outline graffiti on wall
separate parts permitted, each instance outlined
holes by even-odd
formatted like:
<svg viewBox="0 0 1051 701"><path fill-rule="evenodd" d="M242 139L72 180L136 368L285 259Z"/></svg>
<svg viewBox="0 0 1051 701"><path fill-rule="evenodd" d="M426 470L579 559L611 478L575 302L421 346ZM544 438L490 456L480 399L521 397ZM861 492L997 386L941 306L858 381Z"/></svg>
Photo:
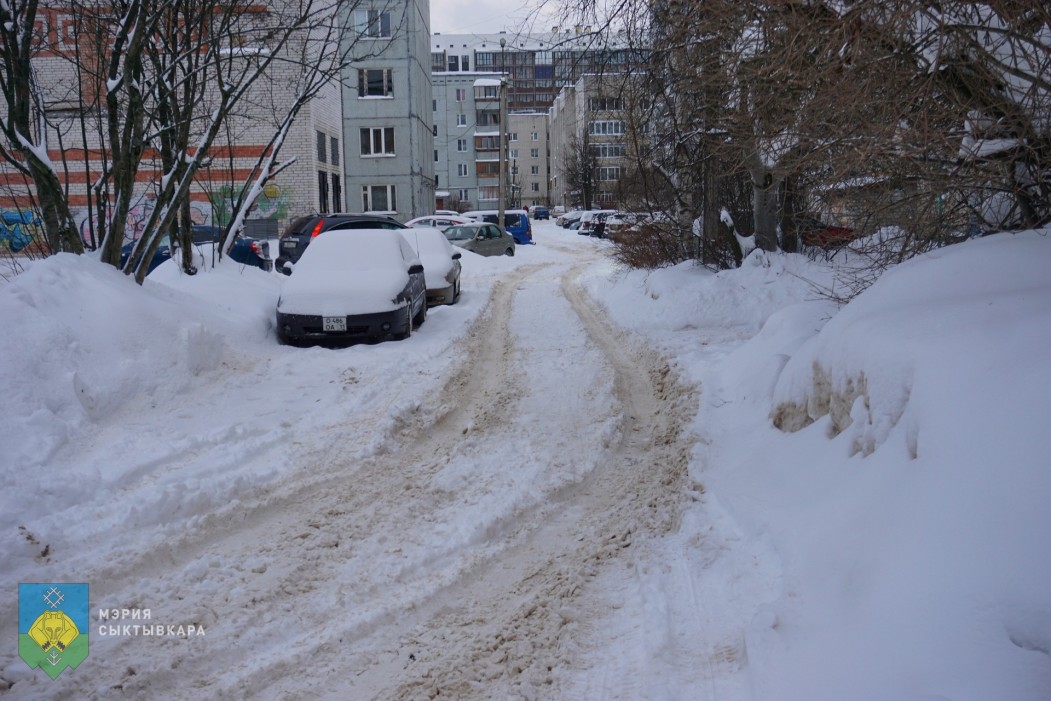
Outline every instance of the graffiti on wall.
<svg viewBox="0 0 1051 701"><path fill-rule="evenodd" d="M154 200L143 197L138 200L134 206L130 208L126 223L124 244L132 243L138 240L144 232L155 205ZM98 235L97 218L97 212L86 208L73 213L79 223L82 238L86 244L90 245L91 229ZM210 225L212 220L212 209L210 204L206 202L190 202L191 219L195 225Z"/></svg>
<svg viewBox="0 0 1051 701"><path fill-rule="evenodd" d="M279 220L286 218L289 208L289 198L286 191L274 183L270 183L265 186L256 201L251 213L251 219L268 219ZM233 203L235 199L235 193L232 186L223 186L211 194L212 202L212 208L215 213L215 225L224 226L230 222L233 214Z"/></svg>
<svg viewBox="0 0 1051 701"><path fill-rule="evenodd" d="M31 245L40 233L41 220L34 212L22 210L0 210L0 247L9 248L11 252L17 253L22 251Z"/></svg>

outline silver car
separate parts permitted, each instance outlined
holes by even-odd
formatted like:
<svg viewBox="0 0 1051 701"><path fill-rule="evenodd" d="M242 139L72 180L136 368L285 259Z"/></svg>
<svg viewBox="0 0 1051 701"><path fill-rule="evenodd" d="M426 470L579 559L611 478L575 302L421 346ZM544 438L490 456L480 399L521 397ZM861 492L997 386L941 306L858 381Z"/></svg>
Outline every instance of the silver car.
<svg viewBox="0 0 1051 701"><path fill-rule="evenodd" d="M468 224L458 225L445 229L444 234L452 244L481 255L488 256L502 255L513 256L515 252L515 242L513 237L501 229L497 224L480 222Z"/></svg>

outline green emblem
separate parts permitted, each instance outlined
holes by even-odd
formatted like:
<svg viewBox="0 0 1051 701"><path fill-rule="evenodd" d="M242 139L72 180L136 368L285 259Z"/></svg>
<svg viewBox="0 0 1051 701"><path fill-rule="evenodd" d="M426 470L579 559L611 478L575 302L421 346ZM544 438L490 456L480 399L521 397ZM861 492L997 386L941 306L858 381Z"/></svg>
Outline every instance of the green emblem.
<svg viewBox="0 0 1051 701"><path fill-rule="evenodd" d="M19 656L32 668L40 667L52 679L56 678L68 667L76 668L89 654L89 617L88 584L51 583L47 584L19 584Z"/></svg>

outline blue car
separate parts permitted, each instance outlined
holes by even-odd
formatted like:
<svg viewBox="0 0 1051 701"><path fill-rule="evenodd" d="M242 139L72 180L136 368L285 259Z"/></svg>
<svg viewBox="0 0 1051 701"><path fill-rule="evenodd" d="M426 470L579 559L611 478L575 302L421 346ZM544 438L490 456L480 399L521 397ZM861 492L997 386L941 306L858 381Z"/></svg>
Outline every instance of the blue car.
<svg viewBox="0 0 1051 701"><path fill-rule="evenodd" d="M237 237L229 254L230 259L240 264L259 268L265 271L271 271L274 263L269 254L269 242L241 235ZM199 225L193 227L192 232L193 241L194 245L218 244L221 231L220 227ZM147 271L147 275L172 257L170 243L162 243L158 247L150 261ZM121 267L125 264L133 249L134 244L127 244L121 248Z"/></svg>
<svg viewBox="0 0 1051 701"><path fill-rule="evenodd" d="M524 210L506 210L504 216L505 225L503 229L514 238L516 244L521 245L533 244L532 231L529 216ZM498 210L479 210L466 212L463 216L475 220L494 224L498 224L499 214Z"/></svg>

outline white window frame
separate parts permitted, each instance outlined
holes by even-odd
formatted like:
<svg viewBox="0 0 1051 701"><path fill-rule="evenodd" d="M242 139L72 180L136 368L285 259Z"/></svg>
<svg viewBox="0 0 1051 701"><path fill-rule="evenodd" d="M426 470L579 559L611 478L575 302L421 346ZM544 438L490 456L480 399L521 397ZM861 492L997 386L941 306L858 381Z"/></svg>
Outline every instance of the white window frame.
<svg viewBox="0 0 1051 701"><path fill-rule="evenodd" d="M396 185L391 184L389 185L362 185L362 211L365 212L397 212L396 191ZM383 209L377 209L371 206L375 200L376 194L383 191L388 207Z"/></svg>
<svg viewBox="0 0 1051 701"><path fill-rule="evenodd" d="M457 152L466 152L469 150L468 145L468 139L457 139Z"/></svg>
<svg viewBox="0 0 1051 701"><path fill-rule="evenodd" d="M458 174L459 177L469 177L469 171L468 164L464 163L459 163L461 164L457 164Z"/></svg>
<svg viewBox="0 0 1051 701"><path fill-rule="evenodd" d="M358 77L359 81L358 92L359 99L393 98L394 94L393 87L393 70L389 68L376 68L364 69L358 69ZM369 91L369 73L382 72L382 77L383 85L381 94L371 94Z"/></svg>
<svg viewBox="0 0 1051 701"><path fill-rule="evenodd" d="M361 158L392 157L396 155L396 148L395 129L391 127L368 127L360 129L359 143L361 147ZM368 132L368 152L365 151L366 144L362 137Z"/></svg>
<svg viewBox="0 0 1051 701"><path fill-rule="evenodd" d="M466 126L467 122L466 118L466 114L457 114L457 126Z"/></svg>
<svg viewBox="0 0 1051 701"><path fill-rule="evenodd" d="M363 38L368 39L391 38L391 18L389 12L372 9L359 9L354 11L354 30Z"/></svg>

